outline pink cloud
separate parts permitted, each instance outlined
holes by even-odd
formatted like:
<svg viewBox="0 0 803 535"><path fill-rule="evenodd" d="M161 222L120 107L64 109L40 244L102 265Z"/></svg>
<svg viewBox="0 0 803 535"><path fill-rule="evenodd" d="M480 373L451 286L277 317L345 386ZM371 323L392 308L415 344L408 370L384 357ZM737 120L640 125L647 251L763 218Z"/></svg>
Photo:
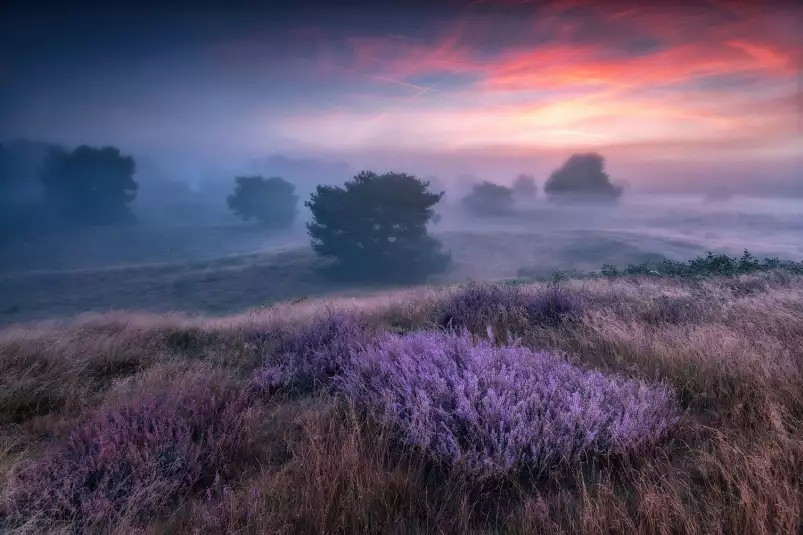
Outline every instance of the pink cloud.
<svg viewBox="0 0 803 535"><path fill-rule="evenodd" d="M325 120L332 137L340 128L363 133L349 138L353 144L440 144L445 150L451 147L499 145L542 147L618 146L649 147L663 142L675 147L743 148L766 146L800 134L792 119L800 97L789 97L797 72L800 52L787 17L769 9L757 10L729 1L705 2L690 10L649 8L623 2L601 4L583 0L563 0L543 6L528 20L517 13L515 26L510 16L488 17L464 16L438 35L415 38L402 35L348 38L345 42L350 54L328 54L322 62L328 72L362 76L375 82L376 99L355 99L350 112ZM461 76L461 85L435 89L419 82L422 76ZM716 91L695 86L693 82L713 76L732 87ZM382 101L387 85L408 86L408 96ZM632 38L649 38L659 46L645 51L632 50ZM525 98L514 104L501 104L502 97L534 94L548 92L549 97ZM582 7L587 18L568 17L568 11ZM761 89L737 85L746 81L761 80ZM371 85L360 84L360 92L370 92ZM500 44L500 37L509 39L507 47ZM500 2L512 6L523 2ZM572 94L581 88L583 95Z"/></svg>

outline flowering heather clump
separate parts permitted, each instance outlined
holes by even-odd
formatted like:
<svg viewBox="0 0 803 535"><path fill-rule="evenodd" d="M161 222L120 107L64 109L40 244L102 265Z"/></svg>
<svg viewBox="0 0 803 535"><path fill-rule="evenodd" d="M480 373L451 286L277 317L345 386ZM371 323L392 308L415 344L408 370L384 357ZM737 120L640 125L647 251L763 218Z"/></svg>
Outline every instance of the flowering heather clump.
<svg viewBox="0 0 803 535"><path fill-rule="evenodd" d="M401 337L387 334L374 346L363 352L339 383L359 408L377 414L381 420L398 429L407 443L429 452L435 459L478 476L493 476L524 469L540 475L555 465L575 461L581 456L597 454L626 454L657 443L677 421L674 391L663 385L650 385L573 366L557 355L515 346L494 347L489 341L474 343L467 333L420 332Z"/></svg>
<svg viewBox="0 0 803 535"><path fill-rule="evenodd" d="M0 512L6 524L14 525L32 521L41 527L68 524L78 532L103 530L120 521L143 521L171 510L186 493L211 482L244 452L248 430L247 417L252 401L248 394L230 385L209 379L193 385L186 391L173 393L161 392L149 394L121 408L101 410L71 432L65 440L51 446L44 454L12 475Z"/></svg>
<svg viewBox="0 0 803 535"><path fill-rule="evenodd" d="M473 332L483 332L489 325L502 330L516 324L523 328L533 324L556 325L568 318L578 314L582 309L582 301L579 294L567 288L554 284L538 290L527 289L514 285L484 284L471 283L450 294L441 301L438 308L438 324L444 327L456 329L466 328Z"/></svg>
<svg viewBox="0 0 803 535"><path fill-rule="evenodd" d="M529 295L527 310L531 318L537 322L553 325L572 317L579 315L583 308L583 303L580 293L558 284L551 284L539 292Z"/></svg>
<svg viewBox="0 0 803 535"><path fill-rule="evenodd" d="M337 311L329 311L325 316L312 322L294 325L280 335L276 347L264 368L257 373L257 383L268 390L281 389L291 389L302 392L314 390L319 384L327 382L349 364L353 354L363 348L369 340L368 326L353 314Z"/></svg>

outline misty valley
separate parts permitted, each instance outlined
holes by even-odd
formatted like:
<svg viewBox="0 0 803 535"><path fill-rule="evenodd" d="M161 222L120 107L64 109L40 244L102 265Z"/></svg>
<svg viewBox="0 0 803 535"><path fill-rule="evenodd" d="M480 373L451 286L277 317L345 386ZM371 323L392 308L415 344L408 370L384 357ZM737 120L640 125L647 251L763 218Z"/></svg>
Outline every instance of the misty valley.
<svg viewBox="0 0 803 535"><path fill-rule="evenodd" d="M613 201L582 197L583 191L595 193L594 185L578 184L570 203L562 196L538 191L538 180L523 174L508 183L476 180L467 185L427 176L428 191L446 194L435 202L423 232L431 234L451 257L448 266L408 281L376 273L376 256L355 259L375 272L349 281L325 272L326 261L312 249L307 227L312 215L291 181L275 179L286 190L259 195L259 178L249 186L257 189L241 197L246 204L231 206L238 182L222 178L198 191L180 184L147 182L138 188L134 166L121 172L132 197L118 201L128 215L118 221L98 210L109 197L79 197L80 204L52 205L39 222L34 202L40 168L30 161L37 147L44 162L42 147L16 145L26 158L5 149L18 174L5 180L7 191L0 282L0 322L4 323L121 309L227 314L286 301L322 296L360 296L411 285L549 278L556 271L586 273L598 271L605 264L620 266L665 260L685 261L709 251L737 256L746 248L756 255L792 260L803 258L803 203L793 199L734 196L722 199L701 195L638 194L611 188ZM570 174L593 177L596 172L603 184L610 184L600 161L589 168L568 169ZM68 212L60 221L57 206L78 206L82 218L94 210L99 221L78 220ZM379 197L377 209L390 215L403 201ZM264 214L271 217L282 210L284 220L258 220ZM9 217L24 212L18 220Z"/></svg>

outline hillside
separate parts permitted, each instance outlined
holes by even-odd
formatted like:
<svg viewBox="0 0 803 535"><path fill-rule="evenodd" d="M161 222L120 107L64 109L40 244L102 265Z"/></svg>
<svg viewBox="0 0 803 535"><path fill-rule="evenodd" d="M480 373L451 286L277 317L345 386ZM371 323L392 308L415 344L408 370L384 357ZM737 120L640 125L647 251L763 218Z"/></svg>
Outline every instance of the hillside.
<svg viewBox="0 0 803 535"><path fill-rule="evenodd" d="M214 317L120 312L6 327L0 334L0 480L0 525L20 532L217 533L797 533L803 523L803 276L779 270L730 277L676 278L634 276L513 285L418 288L363 297L283 303L234 316Z"/></svg>

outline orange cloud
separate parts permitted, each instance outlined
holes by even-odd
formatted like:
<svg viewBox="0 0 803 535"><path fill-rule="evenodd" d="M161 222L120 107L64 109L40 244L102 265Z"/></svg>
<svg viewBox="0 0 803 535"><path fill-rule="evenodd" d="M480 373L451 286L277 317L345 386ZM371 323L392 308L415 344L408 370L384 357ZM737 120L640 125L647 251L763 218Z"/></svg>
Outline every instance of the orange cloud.
<svg viewBox="0 0 803 535"><path fill-rule="evenodd" d="M564 44L553 45L512 53L489 67L483 83L495 88L562 87L580 84L627 86L667 84L683 82L696 77L756 73L766 76L789 76L794 74L795 69L788 56L765 45L735 40L723 44L711 43L703 47L692 45L679 45L648 56L605 59L595 47L575 47Z"/></svg>

